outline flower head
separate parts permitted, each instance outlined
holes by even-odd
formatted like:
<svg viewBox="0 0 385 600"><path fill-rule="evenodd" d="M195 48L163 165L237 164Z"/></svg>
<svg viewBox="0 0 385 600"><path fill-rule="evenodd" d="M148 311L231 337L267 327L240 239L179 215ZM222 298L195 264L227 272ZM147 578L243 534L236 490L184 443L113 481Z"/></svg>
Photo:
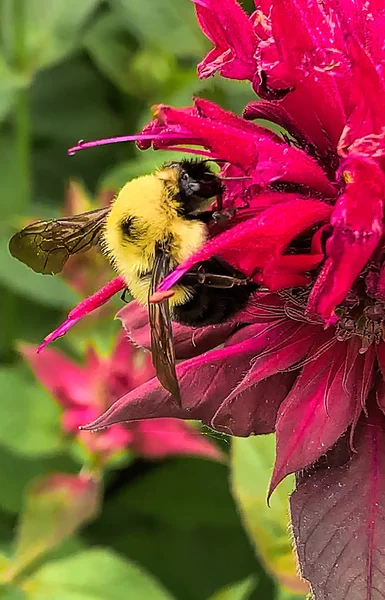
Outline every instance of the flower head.
<svg viewBox="0 0 385 600"><path fill-rule="evenodd" d="M292 498L293 525L304 575L310 580L317 600L385 596L383 553L384 526L385 436L385 279L384 244L385 150L385 53L382 33L385 23L385 7L382 0L357 1L263 0L249 17L234 0L194 0L199 23L214 47L198 67L198 75L205 78L217 71L224 77L249 80L261 99L248 104L241 118L204 99L196 99L193 106L181 109L160 105L154 111L155 118L136 138L141 148L182 149L219 161L226 186L223 207L235 210L235 217L221 230L214 227L207 243L163 281L158 291L169 290L192 266L214 255L220 256L268 291L255 293L246 309L216 330L213 326L196 331L176 325L174 331L177 358L184 359L177 367L183 406L178 407L154 378L124 396L86 429L98 429L115 423L162 416L200 419L215 429L236 435L277 432L277 453L270 491L289 473L297 472L297 488ZM137 306L129 306L121 312L122 321L133 337L147 345L146 325L138 326ZM270 120L272 129L251 121Z"/></svg>
<svg viewBox="0 0 385 600"><path fill-rule="evenodd" d="M102 357L91 346L88 350L83 364L78 364L56 350L46 349L44 353L37 355L35 346L23 345L21 349L22 354L30 365L37 378L63 408L62 419L63 432L80 440L91 455L99 455L105 462L116 453L128 448L144 457L153 458L160 458L171 455L200 455L218 459L221 455L217 449L190 426L174 419L156 419L150 423L141 421L131 424L119 425L95 434L79 430L80 426L96 418L118 398L144 383L154 375L150 355L134 347L123 334L119 335L112 353L107 357Z"/></svg>

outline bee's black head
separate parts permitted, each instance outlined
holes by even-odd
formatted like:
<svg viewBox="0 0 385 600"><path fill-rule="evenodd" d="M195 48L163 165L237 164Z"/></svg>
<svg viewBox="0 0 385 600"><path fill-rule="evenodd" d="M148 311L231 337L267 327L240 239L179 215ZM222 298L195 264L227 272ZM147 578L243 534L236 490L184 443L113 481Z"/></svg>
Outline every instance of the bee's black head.
<svg viewBox="0 0 385 600"><path fill-rule="evenodd" d="M216 196L223 192L223 187L220 180L210 168L207 161L202 161L191 159L186 159L179 162L166 163L165 167L170 168L178 168L179 174L179 191L183 213L187 215L198 210L203 203L207 204L207 200Z"/></svg>

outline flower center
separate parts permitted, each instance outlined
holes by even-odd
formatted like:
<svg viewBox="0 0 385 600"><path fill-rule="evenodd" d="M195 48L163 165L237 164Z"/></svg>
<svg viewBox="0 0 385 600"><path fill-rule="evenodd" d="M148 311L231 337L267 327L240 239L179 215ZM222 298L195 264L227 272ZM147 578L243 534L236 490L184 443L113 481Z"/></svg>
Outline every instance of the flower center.
<svg viewBox="0 0 385 600"><path fill-rule="evenodd" d="M362 272L344 301L335 310L338 320L335 326L335 338L339 341L344 342L357 336L361 341L360 355L365 353L372 344L378 344L385 339L385 293L382 297L382 272L371 265ZM314 314L310 314L306 308L312 285L305 288L294 288L283 290L277 293L283 300L283 308L287 317L291 319L316 324L323 324L322 319Z"/></svg>

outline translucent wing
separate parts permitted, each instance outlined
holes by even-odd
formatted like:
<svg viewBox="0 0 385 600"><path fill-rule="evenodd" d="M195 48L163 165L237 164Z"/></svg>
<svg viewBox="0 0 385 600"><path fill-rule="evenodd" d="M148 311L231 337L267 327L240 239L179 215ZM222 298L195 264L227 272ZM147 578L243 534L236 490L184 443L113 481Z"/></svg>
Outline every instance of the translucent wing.
<svg viewBox="0 0 385 600"><path fill-rule="evenodd" d="M86 212L78 215L56 220L40 221L29 225L14 235L9 242L9 250L12 255L38 273L47 274L55 274L60 272L71 255L83 252L98 244L105 219L110 209L107 207Z"/></svg>
<svg viewBox="0 0 385 600"><path fill-rule="evenodd" d="M175 358L170 313L168 300L155 304L149 302L149 319L151 331L151 342L152 358L158 379L164 388L170 392L177 403L181 404L180 392L175 369ZM170 267L169 256L163 245L157 243L154 265L152 273L152 279L149 292L149 298L154 293L161 280L169 273Z"/></svg>

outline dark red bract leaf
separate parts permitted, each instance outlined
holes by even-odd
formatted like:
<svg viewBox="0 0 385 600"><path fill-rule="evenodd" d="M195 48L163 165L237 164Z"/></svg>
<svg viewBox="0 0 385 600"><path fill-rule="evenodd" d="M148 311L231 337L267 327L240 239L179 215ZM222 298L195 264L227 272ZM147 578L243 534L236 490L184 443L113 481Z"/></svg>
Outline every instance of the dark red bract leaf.
<svg viewBox="0 0 385 600"><path fill-rule="evenodd" d="M244 436L274 433L278 410L280 405L290 390L296 377L296 373L290 372L273 375L265 379L241 392L235 396L231 395L221 404L211 421L211 425L214 429L231 434L234 429L234 425L235 421L234 416L235 411L242 411L243 416L242 421L237 421L237 436Z"/></svg>
<svg viewBox="0 0 385 600"><path fill-rule="evenodd" d="M308 470L300 479L291 499L291 510L294 533L303 576L310 581L317 600L380 600L385 598L384 554L385 538L385 418L375 407L369 419L362 418L357 428L354 441L357 452L351 454L347 462L341 466L334 466L338 452L342 453L342 444L313 469Z"/></svg>
<svg viewBox="0 0 385 600"><path fill-rule="evenodd" d="M357 399L355 395L344 389L343 383L346 369L346 361L345 348L337 346L330 334L318 336L309 356L316 356L318 349L324 345L326 349L319 357L305 366L295 385L279 409L276 426L277 436L277 457L270 487L270 494L286 475L300 470L312 464L334 444L346 430L353 420Z"/></svg>
<svg viewBox="0 0 385 600"><path fill-rule="evenodd" d="M197 328L196 329L173 322L172 327L176 359L181 360L194 357L222 344L237 327L236 323L233 322ZM131 301L129 305L120 310L117 316L121 321L129 337L135 344L148 350L151 350L150 329L148 317L148 310L135 301Z"/></svg>
<svg viewBox="0 0 385 600"><path fill-rule="evenodd" d="M246 364L255 354L264 342L263 336L258 337L256 332L264 330L264 325L254 325L255 336L243 342L224 348L219 349L179 364L176 369L182 398L182 406L178 407L169 393L159 383L155 378L137 388L119 400L99 418L85 428L89 430L95 430L106 427L116 423L146 418L167 417L176 417L184 419L199 419L210 426L212 418L227 395L229 390L233 388L239 379ZM247 410L241 406L236 421L231 416L231 421L226 424L226 432L230 431L235 435L246 430L244 421L248 419Z"/></svg>

